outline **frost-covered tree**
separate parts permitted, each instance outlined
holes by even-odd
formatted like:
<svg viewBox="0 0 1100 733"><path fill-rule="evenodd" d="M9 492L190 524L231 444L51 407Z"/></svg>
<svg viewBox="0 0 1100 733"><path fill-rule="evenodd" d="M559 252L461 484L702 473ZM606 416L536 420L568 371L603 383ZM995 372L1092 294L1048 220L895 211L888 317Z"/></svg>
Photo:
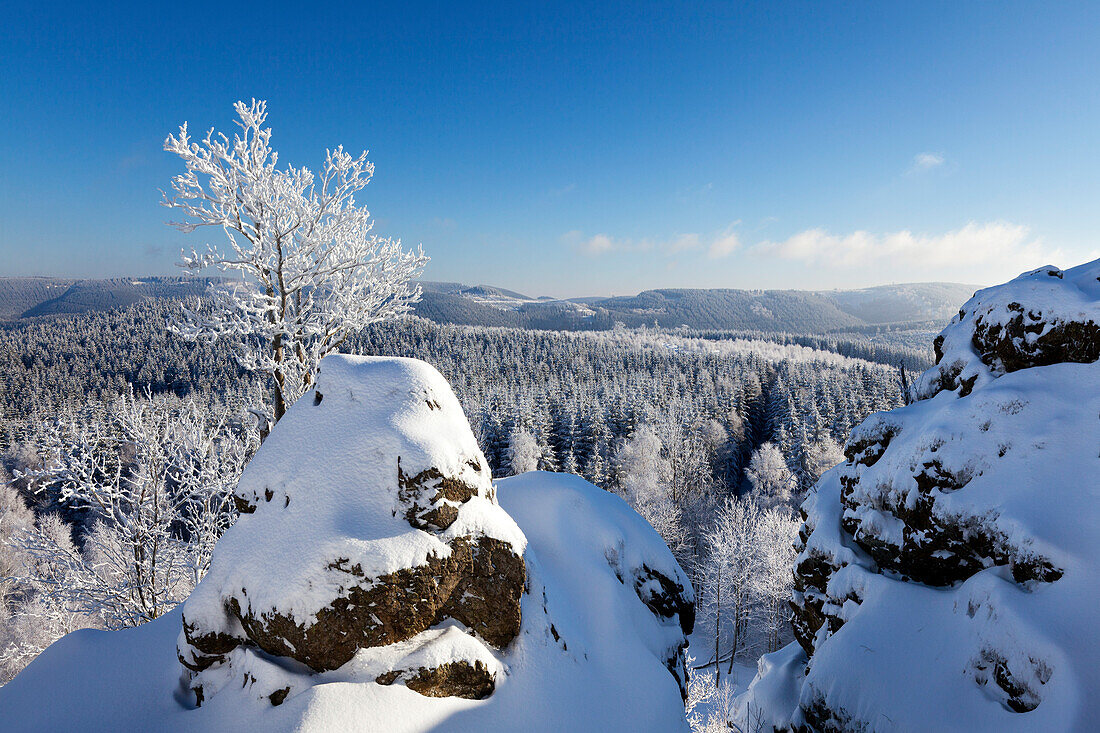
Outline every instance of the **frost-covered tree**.
<svg viewBox="0 0 1100 733"><path fill-rule="evenodd" d="M810 446L806 453L806 481L809 486L813 486L824 473L835 466L845 461L843 450L839 444L830 436L826 435L819 441Z"/></svg>
<svg viewBox="0 0 1100 733"><path fill-rule="evenodd" d="M767 507L783 505L789 503L792 497L792 490L797 483L780 450L774 443L766 442L753 455L745 472L752 489L753 495L760 504Z"/></svg>
<svg viewBox="0 0 1100 733"><path fill-rule="evenodd" d="M718 682L708 674L690 674L688 684L688 695L685 701L685 713L692 733L729 733L732 727L730 721L736 689L728 680ZM694 658L688 657L689 666L694 662Z"/></svg>
<svg viewBox="0 0 1100 733"><path fill-rule="evenodd" d="M164 194L164 205L182 212L185 220L172 223L185 233L207 225L223 230L226 250L209 244L203 253L193 249L179 264L192 273L211 268L240 273L245 280L235 287L213 288L214 306L208 310L188 310L173 326L178 333L193 340L229 337L242 346L238 358L244 367L271 376L274 420L278 421L292 402L312 385L319 361L344 343L348 336L373 323L405 313L419 297L420 287L412 283L428 260L421 251L405 252L399 241L374 234L369 212L354 197L370 180L374 170L364 153L354 157L341 147L330 150L318 175L306 168L278 167L278 154L270 148L271 128L265 128L266 102L235 103L240 131L231 139L211 129L199 144L191 140L186 123L165 141L164 149L181 157L186 170L172 179L172 195Z"/></svg>
<svg viewBox="0 0 1100 733"><path fill-rule="evenodd" d="M205 572L213 545L235 515L230 493L254 446L222 421L211 425L193 401L175 404L127 396L106 407L102 416L91 411L52 423L41 438L48 460L38 477L58 485L62 503L87 509L95 520L79 551L72 543L70 533L35 531L23 533L15 539L33 570L22 579L31 585L36 597L77 613L96 617L107 628L134 626L162 615L186 596Z"/></svg>
<svg viewBox="0 0 1100 733"><path fill-rule="evenodd" d="M757 503L751 499L730 498L719 509L713 525L705 535L706 551L704 562L704 613L714 633L714 662L716 666L716 681L720 680L721 664L733 660L745 645L752 598L752 576L757 567L756 531L761 511ZM727 651L723 655L722 644L729 628L731 640Z"/></svg>
<svg viewBox="0 0 1100 733"><path fill-rule="evenodd" d="M788 507L773 507L760 514L755 530L755 568L750 580L750 592L753 603L754 624L756 631L764 637L765 648L768 653L775 651L786 641L784 634L789 628L790 613L788 604L793 584L794 544L800 524Z"/></svg>
<svg viewBox="0 0 1100 733"><path fill-rule="evenodd" d="M673 468L664 454L661 440L650 426L644 425L637 429L632 437L623 443L615 457L615 463L620 491L631 506L655 528L673 551L677 552L686 537L682 522L682 507L674 498Z"/></svg>
<svg viewBox="0 0 1100 733"><path fill-rule="evenodd" d="M15 578L22 573L25 558L12 540L34 525L35 518L33 513L26 505L19 493L10 485L11 477L5 476L0 471L0 615L10 612L22 589Z"/></svg>
<svg viewBox="0 0 1100 733"><path fill-rule="evenodd" d="M71 559L81 557L72 540L71 529L56 513L49 513L26 525L10 539L6 549L19 557L21 561L16 581L20 587L18 602L7 604L0 619L0 683L8 681L48 646L62 636L79 628L100 626L97 619L74 608L60 596L41 591L51 583L72 584L79 581L67 574ZM39 556L28 548L48 546L54 550L45 556Z"/></svg>
<svg viewBox="0 0 1100 733"><path fill-rule="evenodd" d="M537 470L541 454L536 438L530 431L518 427L510 435L508 446L508 457L512 475L518 475L525 472Z"/></svg>

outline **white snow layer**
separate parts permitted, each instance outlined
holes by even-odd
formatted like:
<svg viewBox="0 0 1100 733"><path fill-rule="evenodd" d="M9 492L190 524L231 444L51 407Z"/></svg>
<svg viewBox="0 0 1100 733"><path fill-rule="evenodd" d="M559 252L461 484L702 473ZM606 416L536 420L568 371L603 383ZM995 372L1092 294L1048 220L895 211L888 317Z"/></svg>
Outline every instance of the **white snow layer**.
<svg viewBox="0 0 1100 733"><path fill-rule="evenodd" d="M335 595L316 568L331 559L334 546L371 575L423 563L429 554L448 551L443 541L410 526L396 506L376 504L377 496L397 494L359 490L375 481L395 482L398 455L407 474L434 466L479 486L479 496L462 505L459 518L446 534L476 531L508 542L524 556L527 572L520 633L503 651L492 650L451 620L400 643L362 650L340 669L316 674L296 662L240 646L229 654L234 680L195 710L176 653L182 608L140 627L117 632L81 630L59 640L0 691L0 725L4 730L171 731L486 731L687 730L679 686L666 664L686 642L677 620L656 615L642 601L652 570L683 586L691 599L690 583L657 533L620 499L572 475L535 472L500 481L494 503L488 474L463 463L469 457L485 463L452 391L435 369L415 360L329 357L323 363L317 388L321 401L308 393L281 420L242 479L237 494L256 504L255 514L245 514L217 546L212 569L184 606L189 621L202 618L206 629L225 622L224 600L248 582L247 604L307 617ZM424 697L399 682L383 686L373 680L383 671L431 666L458 659L483 662L496 678L496 690L485 700ZM273 706L266 695L282 687L291 689L282 705Z"/></svg>
<svg viewBox="0 0 1100 733"><path fill-rule="evenodd" d="M739 722L744 729L781 730L804 723L806 708L821 704L840 716L841 729L867 731L1096 731L1100 716L1100 362L1051 364L1007 372L984 365L970 340L976 313L993 320L1006 314L1009 302L1043 314L1043 321L1100 322L1100 260L1053 276L1047 267L976 295L944 331L943 360L923 376L919 394L955 359L963 363L962 377L978 376L969 396L946 390L908 406L873 416L853 432L849 446L866 437L893 433L886 450L873 465L843 464L826 473L805 505L807 539L799 561L822 556L837 568L828 581L826 610L844 622L831 636L826 623L818 632L810 660L797 643L761 659L757 677L737 703ZM934 460L960 489L932 489L936 517L964 528L978 528L994 540L1002 559L949 586L933 587L883 570L841 527L842 518L871 541L897 545L900 531L877 509L914 506L919 494L915 477ZM998 680L1006 670L1031 690L1034 710L1014 713ZM1014 579L1011 565L1042 557L1063 574L1050 582ZM842 504L844 477L853 490Z"/></svg>

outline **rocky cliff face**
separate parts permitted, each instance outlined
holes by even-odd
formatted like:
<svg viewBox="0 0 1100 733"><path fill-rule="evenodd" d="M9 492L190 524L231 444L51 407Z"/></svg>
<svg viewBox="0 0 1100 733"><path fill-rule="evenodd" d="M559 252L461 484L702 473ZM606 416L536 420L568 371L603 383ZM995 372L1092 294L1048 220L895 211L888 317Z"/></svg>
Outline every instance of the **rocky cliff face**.
<svg viewBox="0 0 1100 733"><path fill-rule="evenodd" d="M914 384L915 404L871 417L853 432L845 448L846 462L826 474L804 507L791 619L798 644L764 661L752 689L740 701L743 720L765 720L772 728L803 731L946 730L1088 730L1100 713L1090 695L1100 681L1091 661L1100 650L1096 627L1100 565L1095 554L1100 535L1100 261L1066 271L1046 267L975 295L936 340L937 364Z"/></svg>

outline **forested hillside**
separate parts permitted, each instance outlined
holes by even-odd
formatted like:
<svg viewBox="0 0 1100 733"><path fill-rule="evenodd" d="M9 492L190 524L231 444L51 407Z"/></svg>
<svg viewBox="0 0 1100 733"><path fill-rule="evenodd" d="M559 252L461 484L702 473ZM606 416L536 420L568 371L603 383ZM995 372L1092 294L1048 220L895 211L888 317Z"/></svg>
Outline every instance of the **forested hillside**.
<svg viewBox="0 0 1100 733"><path fill-rule="evenodd" d="M154 299L180 299L202 295L209 285L226 282L226 278L212 277L195 278L189 277L148 277L144 278L86 279L32 278L0 278L0 321L108 310L128 306L143 300Z"/></svg>
<svg viewBox="0 0 1100 733"><path fill-rule="evenodd" d="M951 283L911 283L852 290L820 291L820 295L833 301L839 309L870 324L881 324L929 321L939 324L948 320L956 314L960 305L972 296L979 286Z"/></svg>
<svg viewBox="0 0 1100 733"><path fill-rule="evenodd" d="M694 289L647 290L634 296L561 299L534 297L492 286L424 281L421 301L415 305L415 314L438 323L560 330L607 330L616 326L740 330L805 334L926 325L948 319L973 292L973 286L944 283L918 283L845 291ZM155 277L138 279L70 280L43 278L0 278L0 321L106 310L153 298L182 298L201 295L209 285L225 284L225 278L181 278Z"/></svg>

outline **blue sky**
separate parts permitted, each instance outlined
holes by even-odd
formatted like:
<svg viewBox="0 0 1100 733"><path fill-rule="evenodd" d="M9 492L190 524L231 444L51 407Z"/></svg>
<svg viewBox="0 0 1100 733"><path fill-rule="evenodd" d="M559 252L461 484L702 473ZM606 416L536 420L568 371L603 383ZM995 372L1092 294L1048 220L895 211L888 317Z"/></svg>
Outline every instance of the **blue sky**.
<svg viewBox="0 0 1100 733"><path fill-rule="evenodd" d="M196 130L231 128L235 99L265 98L280 160L316 167L327 145L369 150L376 174L363 199L377 219L378 231L424 247L432 259L426 278L500 285L538 295L624 294L651 287L826 288L933 279L987 284L1047 263L1068 266L1100 255L1100 3L531 3L470 5L404 2L339 8L330 3L272 5L260 11L215 4L46 4L7 8L0 36L0 275L112 276L173 273L180 247L202 246L206 234L183 235L164 225L170 213L157 202L180 163L161 150L163 138L185 120Z"/></svg>

